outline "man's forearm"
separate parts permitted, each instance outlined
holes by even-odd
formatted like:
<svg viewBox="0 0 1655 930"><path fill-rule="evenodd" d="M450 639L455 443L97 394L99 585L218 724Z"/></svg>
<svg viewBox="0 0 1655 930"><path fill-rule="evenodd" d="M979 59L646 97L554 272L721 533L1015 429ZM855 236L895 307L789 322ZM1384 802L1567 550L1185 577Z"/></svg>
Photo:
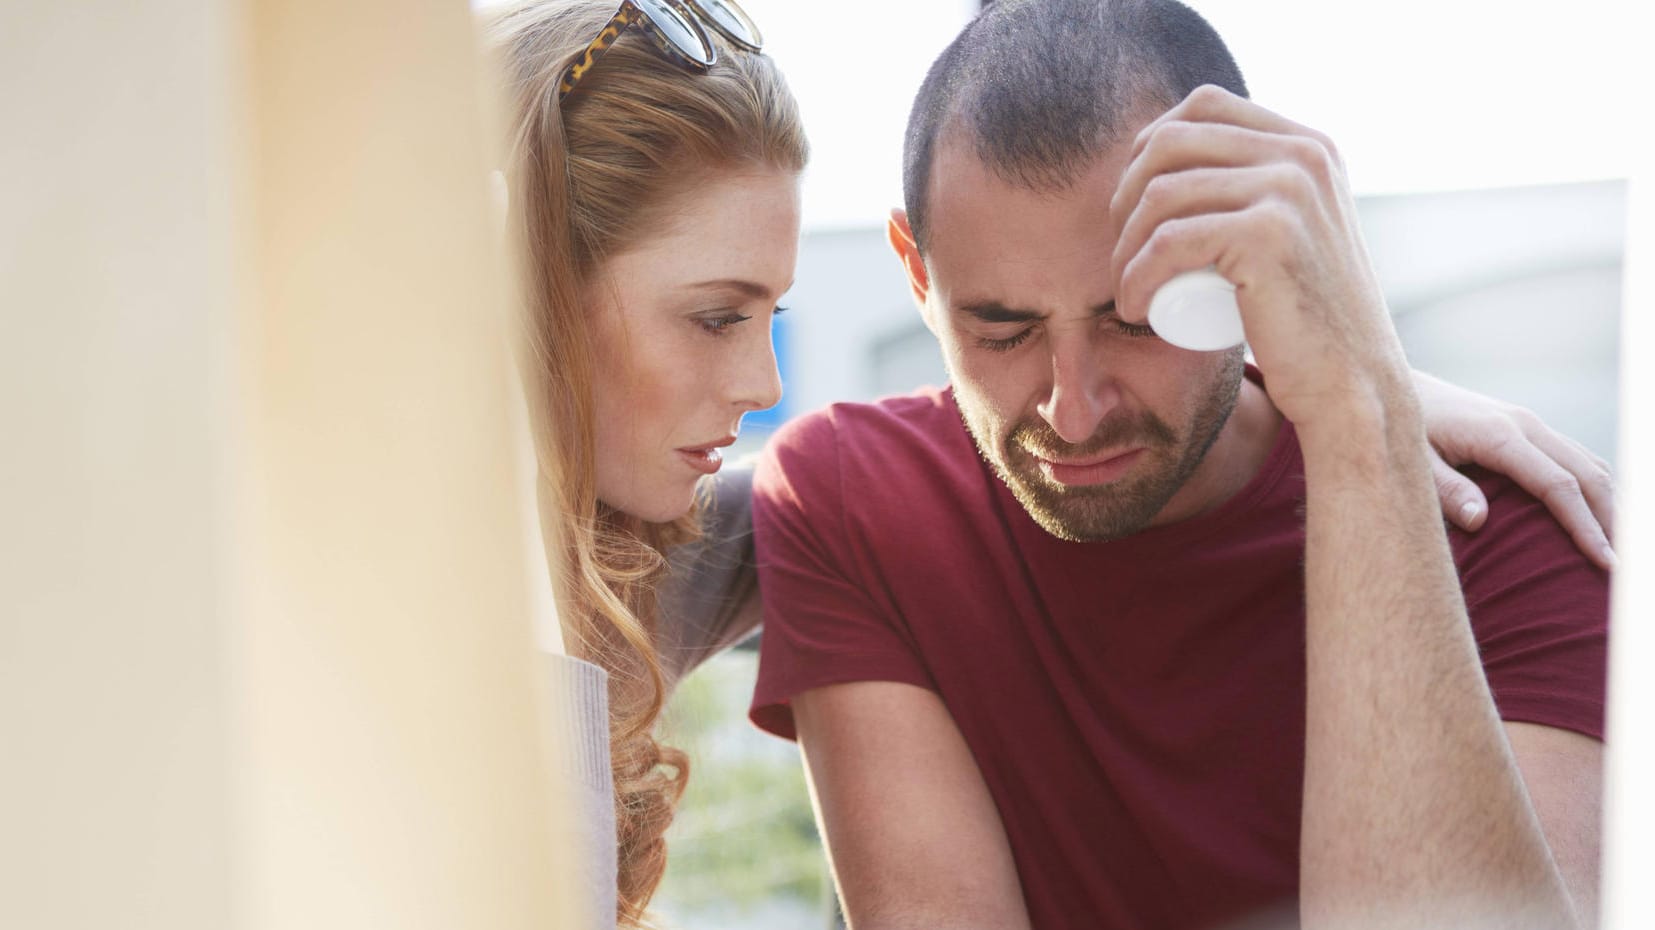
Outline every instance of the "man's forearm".
<svg viewBox="0 0 1655 930"><path fill-rule="evenodd" d="M1437 507L1416 400L1400 382L1300 431L1307 477L1307 731L1301 862L1302 914L1306 927L1558 927L1572 925L1568 897L1526 794L1485 680Z"/></svg>

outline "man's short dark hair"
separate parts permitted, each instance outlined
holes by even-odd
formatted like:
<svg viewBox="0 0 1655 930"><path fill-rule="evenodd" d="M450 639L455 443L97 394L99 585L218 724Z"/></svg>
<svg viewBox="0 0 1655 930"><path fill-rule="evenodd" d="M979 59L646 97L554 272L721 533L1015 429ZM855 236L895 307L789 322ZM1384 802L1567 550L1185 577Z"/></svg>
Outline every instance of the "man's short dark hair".
<svg viewBox="0 0 1655 930"><path fill-rule="evenodd" d="M933 64L916 97L906 131L904 158L904 198L910 226L923 253L929 241L926 200L937 140L946 133L964 131L982 162L1007 182L1034 190L1060 191L1072 185L1086 167L1115 144L1144 106L1168 109L1201 84L1215 84L1245 98L1247 91L1241 73L1220 37L1200 15L1175 0L997 0L969 23Z"/></svg>

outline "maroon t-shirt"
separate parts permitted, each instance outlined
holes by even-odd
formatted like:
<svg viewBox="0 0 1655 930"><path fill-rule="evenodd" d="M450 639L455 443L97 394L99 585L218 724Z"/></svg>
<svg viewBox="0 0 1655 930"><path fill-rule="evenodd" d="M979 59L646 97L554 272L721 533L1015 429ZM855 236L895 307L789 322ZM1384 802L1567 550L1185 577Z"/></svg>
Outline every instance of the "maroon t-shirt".
<svg viewBox="0 0 1655 930"><path fill-rule="evenodd" d="M928 390L874 404L840 404L793 422L773 439L754 479L754 519L765 622L752 720L773 734L794 737L790 697L826 684L868 680L904 682L938 692L975 757L1006 830L1032 921L1039 928L1212 928L1278 908L1292 915L1296 896L1304 740L1303 463L1292 426L1284 425L1264 467L1234 498L1200 517L1109 543L1068 543L1041 531L977 454L949 391ZM1539 503L1499 476L1476 475L1491 504L1490 518L1479 534L1449 533L1484 666L1502 718L1567 728L1602 739L1608 577L1589 563Z"/></svg>

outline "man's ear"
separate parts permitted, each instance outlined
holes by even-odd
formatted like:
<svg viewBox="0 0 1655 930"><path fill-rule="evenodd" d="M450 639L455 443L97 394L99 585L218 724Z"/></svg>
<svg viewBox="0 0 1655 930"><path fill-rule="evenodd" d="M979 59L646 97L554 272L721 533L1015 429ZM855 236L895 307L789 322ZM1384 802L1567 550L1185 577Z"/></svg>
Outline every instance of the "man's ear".
<svg viewBox="0 0 1655 930"><path fill-rule="evenodd" d="M905 269L913 296L923 315L925 315L929 288L928 274L918 248L904 209L895 207L891 211L887 227L888 241Z"/></svg>

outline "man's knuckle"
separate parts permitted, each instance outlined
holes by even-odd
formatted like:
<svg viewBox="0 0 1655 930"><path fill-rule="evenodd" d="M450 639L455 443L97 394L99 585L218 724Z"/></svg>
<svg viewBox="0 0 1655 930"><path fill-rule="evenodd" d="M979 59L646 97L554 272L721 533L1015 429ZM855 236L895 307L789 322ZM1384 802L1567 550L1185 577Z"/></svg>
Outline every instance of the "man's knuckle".
<svg viewBox="0 0 1655 930"><path fill-rule="evenodd" d="M1175 175L1163 175L1155 176L1145 187L1140 197L1140 204L1152 211L1163 206L1174 196L1178 182Z"/></svg>
<svg viewBox="0 0 1655 930"><path fill-rule="evenodd" d="M1209 107L1219 105L1228 99L1231 95L1220 86L1213 84L1203 84L1194 89L1190 94L1188 98L1191 103L1199 107Z"/></svg>
<svg viewBox="0 0 1655 930"><path fill-rule="evenodd" d="M1295 163L1280 165L1276 172L1276 187L1288 201L1302 207L1314 202L1318 186L1318 179L1302 165Z"/></svg>
<svg viewBox="0 0 1655 930"><path fill-rule="evenodd" d="M1288 142L1289 149L1294 161L1307 169L1326 160L1326 150L1315 138L1303 136L1291 136Z"/></svg>
<svg viewBox="0 0 1655 930"><path fill-rule="evenodd" d="M1155 262L1175 248L1180 241L1187 235L1190 221L1183 219L1174 219L1160 223L1146 240L1139 254L1145 261Z"/></svg>
<svg viewBox="0 0 1655 930"><path fill-rule="evenodd" d="M1284 200L1277 198L1273 198L1257 205L1257 222L1261 236L1266 240L1279 247L1290 241L1293 237L1298 224L1298 216L1293 206Z"/></svg>
<svg viewBox="0 0 1655 930"><path fill-rule="evenodd" d="M1329 135L1313 130L1310 136L1317 142L1321 152L1320 163L1330 169L1336 171L1343 165L1343 157L1335 141Z"/></svg>
<svg viewBox="0 0 1655 930"><path fill-rule="evenodd" d="M1199 122L1181 120L1168 124L1167 144L1180 151L1200 151L1204 144L1203 136L1210 131L1210 124Z"/></svg>
<svg viewBox="0 0 1655 930"><path fill-rule="evenodd" d="M1532 433L1545 428L1544 422L1540 416L1527 407L1516 405L1511 405L1508 410L1508 417L1525 433Z"/></svg>

